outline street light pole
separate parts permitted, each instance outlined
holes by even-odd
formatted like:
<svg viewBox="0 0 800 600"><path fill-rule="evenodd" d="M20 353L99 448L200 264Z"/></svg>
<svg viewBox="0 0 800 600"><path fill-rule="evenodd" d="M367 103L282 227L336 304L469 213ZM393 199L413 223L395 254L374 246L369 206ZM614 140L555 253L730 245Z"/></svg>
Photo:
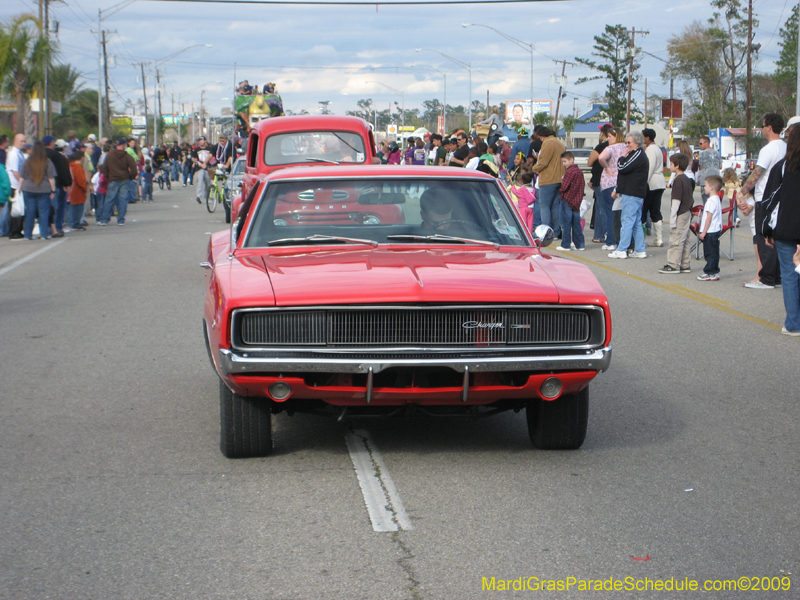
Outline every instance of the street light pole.
<svg viewBox="0 0 800 600"><path fill-rule="evenodd" d="M467 70L469 75L469 102L468 109L469 127L470 133L472 130L472 91L471 68L471 64L465 63L439 51L434 49L420 48L416 48L415 52L428 51L434 52ZM488 113L488 106L487 111Z"/></svg>
<svg viewBox="0 0 800 600"><path fill-rule="evenodd" d="M405 117L404 100L404 93L389 86L381 82L377 81L367 81L364 83L375 83L384 87L397 94L401 96L402 104L402 120L401 118L402 126L401 124L402 129L400 130L404 130Z"/></svg>
<svg viewBox="0 0 800 600"><path fill-rule="evenodd" d="M444 88L443 92L444 96L443 110L443 125L444 135L447 135L446 118L447 103L446 100L446 74L442 71L432 66L428 65L411 65L407 68L417 68L422 67L431 69L437 72L443 76L443 80Z"/></svg>
<svg viewBox="0 0 800 600"><path fill-rule="evenodd" d="M488 28L507 40L524 49L530 52L531 59L530 78L531 125L533 122L533 79L534 55L535 48L534 44L525 42L507 34L488 25L467 23L462 23L463 28L474 26Z"/></svg>

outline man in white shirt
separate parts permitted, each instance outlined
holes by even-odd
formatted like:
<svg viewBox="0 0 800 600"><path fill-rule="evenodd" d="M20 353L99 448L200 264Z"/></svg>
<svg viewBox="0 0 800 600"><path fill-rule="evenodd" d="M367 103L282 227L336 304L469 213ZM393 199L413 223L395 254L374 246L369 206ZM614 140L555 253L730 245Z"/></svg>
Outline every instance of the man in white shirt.
<svg viewBox="0 0 800 600"><path fill-rule="evenodd" d="M786 156L786 143L779 138L784 126L784 120L779 114L769 113L764 116L762 123L762 136L768 142L760 151L755 168L743 186L737 202L739 209L746 215L750 216L750 225L755 247L759 270L755 279L744 284L745 287L753 289L773 289L781 282L779 265L776 250L767 244L763 236L756 234L755 209L755 204L762 201L770 171L774 165Z"/></svg>
<svg viewBox="0 0 800 600"><path fill-rule="evenodd" d="M6 168L9 178L12 190L12 197L19 188L20 173L22 166L25 161L25 156L23 151L26 141L25 134L19 133L14 136L13 146L9 151L6 160ZM22 232L24 221L24 217L11 217L9 212L8 228L9 238L13 240L24 239Z"/></svg>

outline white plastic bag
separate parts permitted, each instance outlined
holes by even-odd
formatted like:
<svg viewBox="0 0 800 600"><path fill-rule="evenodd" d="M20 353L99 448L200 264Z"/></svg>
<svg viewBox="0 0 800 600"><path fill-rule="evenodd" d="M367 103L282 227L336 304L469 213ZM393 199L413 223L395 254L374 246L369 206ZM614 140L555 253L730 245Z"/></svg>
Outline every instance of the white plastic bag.
<svg viewBox="0 0 800 600"><path fill-rule="evenodd" d="M25 212L23 193L17 189L12 196L10 200L12 204L10 214L14 218L23 217Z"/></svg>
<svg viewBox="0 0 800 600"><path fill-rule="evenodd" d="M581 203L579 211L579 215L581 219L584 219L586 214L592 206L590 202L584 198Z"/></svg>

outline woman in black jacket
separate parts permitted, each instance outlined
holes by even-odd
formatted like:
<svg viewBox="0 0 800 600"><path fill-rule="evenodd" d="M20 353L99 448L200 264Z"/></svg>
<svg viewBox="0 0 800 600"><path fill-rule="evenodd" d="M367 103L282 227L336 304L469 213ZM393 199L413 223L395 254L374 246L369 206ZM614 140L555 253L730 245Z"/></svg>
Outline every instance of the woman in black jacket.
<svg viewBox="0 0 800 600"><path fill-rule="evenodd" d="M780 205L777 209L777 221L772 230L772 236L767 236L767 243L776 248L780 267L784 301L787 316L781 333L792 336L800 336L800 276L795 269L793 257L800 243L800 124L790 126L788 133L786 157L775 165L770 172L763 198L768 199L779 186Z"/></svg>
<svg viewBox="0 0 800 600"><path fill-rule="evenodd" d="M618 172L617 185L613 197L620 196L622 201L621 228L619 243L616 250L608 254L610 258L627 258L627 251L633 237L634 245L634 251L632 256L636 258L647 258L644 234L641 224L641 218L643 202L648 190L649 162L645 153L644 139L640 132L632 132L625 137L629 152L618 160Z"/></svg>

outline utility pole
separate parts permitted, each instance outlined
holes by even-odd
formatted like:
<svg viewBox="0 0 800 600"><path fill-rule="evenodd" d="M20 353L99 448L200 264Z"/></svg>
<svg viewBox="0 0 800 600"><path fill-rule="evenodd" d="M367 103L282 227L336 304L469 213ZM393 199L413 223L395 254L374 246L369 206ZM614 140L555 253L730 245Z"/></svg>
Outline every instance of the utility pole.
<svg viewBox="0 0 800 600"><path fill-rule="evenodd" d="M647 86L647 78L645 78L645 91L644 96L645 100L644 109L644 128L647 128L648 119L647 116L648 107L647 105L648 101Z"/></svg>
<svg viewBox="0 0 800 600"><path fill-rule="evenodd" d="M746 148L746 158L749 160L751 156L750 145L752 118L751 108L752 104L752 42L753 38L752 27L752 0L748 1L748 34L747 38L748 42L747 47L747 90L746 113L746 134L745 138Z"/></svg>
<svg viewBox="0 0 800 600"><path fill-rule="evenodd" d="M105 117L104 124L108 125L110 130L110 107L109 90L108 67L108 61L106 41L106 33L116 33L116 30L111 32L105 30L101 32L103 56L103 65L105 85ZM99 130L102 131L102 125ZM103 140L100 136L99 140Z"/></svg>
<svg viewBox="0 0 800 600"><path fill-rule="evenodd" d="M631 128L631 114L632 92L632 75L635 53L635 40L636 30L634 27L631 32L631 40L629 56L628 88L627 95L626 132L630 132ZM643 35L648 35L650 31L640 31L639 33Z"/></svg>
<svg viewBox="0 0 800 600"><path fill-rule="evenodd" d="M148 131L147 116L148 110L147 105L146 84L145 73L144 68L146 64L149 65L150 63L143 63L133 63L139 65L141 69L142 86L144 102L145 133L145 144L147 144L148 138Z"/></svg>
<svg viewBox="0 0 800 600"><path fill-rule="evenodd" d="M160 71L156 65L155 73L156 75L154 107L154 146L158 146L158 126L161 116L160 82Z"/></svg>
<svg viewBox="0 0 800 600"><path fill-rule="evenodd" d="M554 60L555 65L556 64L562 63L562 70L561 77L559 83L559 87L556 110L554 120L553 122L554 128L557 132L558 115L559 117L561 99L565 78L565 70L568 63L571 66L575 66L575 64L564 60Z"/></svg>

